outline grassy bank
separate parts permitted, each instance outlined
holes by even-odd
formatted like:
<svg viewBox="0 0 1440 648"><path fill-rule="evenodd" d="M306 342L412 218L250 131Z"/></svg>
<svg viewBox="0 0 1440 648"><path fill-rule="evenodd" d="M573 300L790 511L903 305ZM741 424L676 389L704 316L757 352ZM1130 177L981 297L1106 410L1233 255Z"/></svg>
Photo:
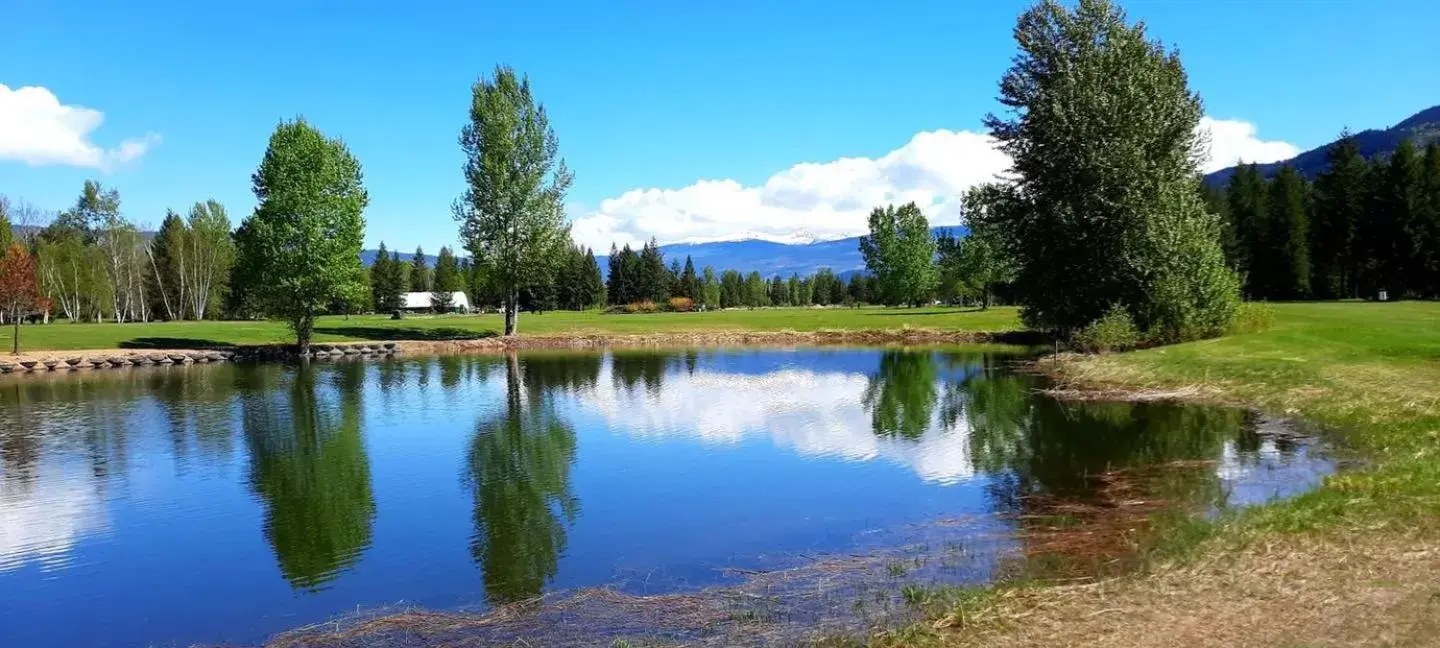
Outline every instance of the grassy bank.
<svg viewBox="0 0 1440 648"><path fill-rule="evenodd" d="M1163 396L1247 405L1316 423L1357 454L1365 466L1329 478L1321 488L1300 497L1177 529L1163 541L1141 572L1109 581L1073 586L1037 586L1031 582L935 593L928 605L931 621L857 642L876 646L1083 645L1099 646L1368 645L1436 645L1440 640L1440 303L1320 303L1277 305L1275 327L1265 332L1107 356L1068 356L1040 362L1068 389L1100 391L1110 396Z"/></svg>
<svg viewBox="0 0 1440 648"><path fill-rule="evenodd" d="M521 335L621 335L756 331L891 330L905 327L946 331L996 332L1020 329L1015 309L999 307L985 311L945 308L785 308L688 313L609 315L594 311L581 312L563 311L521 315L520 326ZM126 348L200 348L224 345L274 344L294 341L287 327L281 322L224 321L220 322L178 322L74 324L64 322L21 327L21 351L70 350ZM316 342L395 340L460 340L497 336L503 328L503 319L497 314L476 315L414 316L400 321L377 315L320 318L315 327ZM10 349L11 328L0 329L0 349Z"/></svg>

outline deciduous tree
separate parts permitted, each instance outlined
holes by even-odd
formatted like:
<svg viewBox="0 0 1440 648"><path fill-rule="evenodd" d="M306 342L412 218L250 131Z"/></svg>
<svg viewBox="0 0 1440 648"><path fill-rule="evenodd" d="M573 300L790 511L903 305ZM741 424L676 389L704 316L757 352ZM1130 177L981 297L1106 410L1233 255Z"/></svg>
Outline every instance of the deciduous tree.
<svg viewBox="0 0 1440 648"><path fill-rule="evenodd" d="M490 281L500 289L505 311L505 335L517 333L520 290L549 280L569 237L563 211L564 198L573 176L558 155L558 143L543 106L534 100L528 78L519 78L510 67L498 66L492 76L474 83L468 121L459 138L466 157L464 172L467 190L454 205L454 215L461 224L461 236L475 264L483 264Z"/></svg>

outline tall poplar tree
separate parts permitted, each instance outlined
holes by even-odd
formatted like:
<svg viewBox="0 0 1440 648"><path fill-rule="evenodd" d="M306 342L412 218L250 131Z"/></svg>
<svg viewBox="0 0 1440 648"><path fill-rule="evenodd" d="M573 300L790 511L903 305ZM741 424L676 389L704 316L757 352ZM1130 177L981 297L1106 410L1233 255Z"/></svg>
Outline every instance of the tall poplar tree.
<svg viewBox="0 0 1440 648"><path fill-rule="evenodd" d="M464 172L467 189L452 209L460 225L460 235L475 264L482 265L489 281L499 291L505 315L504 333L508 336L517 333L521 290L548 282L570 238L563 211L564 199L574 177L559 156L558 142L543 106L534 100L528 78L519 77L509 66L497 66L492 75L473 84L468 123L463 128L459 140L466 157Z"/></svg>

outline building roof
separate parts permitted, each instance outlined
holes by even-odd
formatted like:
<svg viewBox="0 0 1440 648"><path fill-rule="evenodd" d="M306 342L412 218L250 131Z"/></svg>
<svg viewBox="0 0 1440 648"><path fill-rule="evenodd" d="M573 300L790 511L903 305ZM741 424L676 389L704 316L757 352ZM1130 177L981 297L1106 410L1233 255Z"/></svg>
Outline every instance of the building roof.
<svg viewBox="0 0 1440 648"><path fill-rule="evenodd" d="M408 292L404 294L403 309L429 309L432 305L432 292ZM451 300L452 308L467 310L469 309L469 303L465 293L460 291L451 292L452 297Z"/></svg>

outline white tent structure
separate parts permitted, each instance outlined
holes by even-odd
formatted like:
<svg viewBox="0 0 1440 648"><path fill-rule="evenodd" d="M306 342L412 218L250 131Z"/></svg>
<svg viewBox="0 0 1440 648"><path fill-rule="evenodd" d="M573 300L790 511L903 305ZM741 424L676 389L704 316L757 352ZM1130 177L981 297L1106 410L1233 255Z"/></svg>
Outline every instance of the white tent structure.
<svg viewBox="0 0 1440 648"><path fill-rule="evenodd" d="M412 312L432 310L432 292L408 292L403 295L403 310ZM451 312L469 313L471 309L466 294L460 291L451 292Z"/></svg>

